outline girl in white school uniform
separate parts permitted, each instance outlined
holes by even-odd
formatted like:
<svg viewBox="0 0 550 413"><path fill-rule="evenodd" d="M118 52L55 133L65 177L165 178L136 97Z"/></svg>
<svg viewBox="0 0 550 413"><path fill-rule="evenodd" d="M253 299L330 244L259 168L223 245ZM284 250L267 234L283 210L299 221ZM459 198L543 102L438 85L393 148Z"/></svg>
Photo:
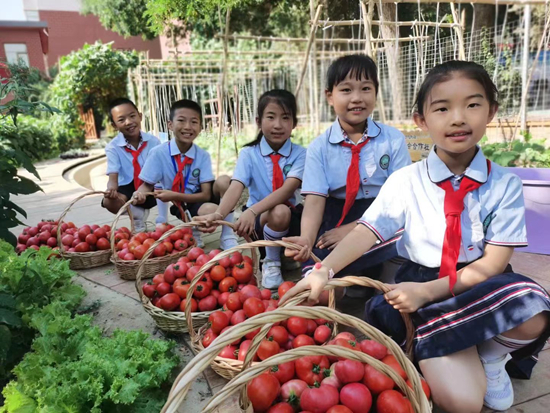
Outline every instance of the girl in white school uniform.
<svg viewBox="0 0 550 413"><path fill-rule="evenodd" d="M245 188L249 189L249 197L245 209L235 225L238 235L248 234L260 239L279 240L288 235L298 235L300 226L301 205L297 205L294 193L301 185L306 153L304 148L291 142L291 134L297 123L297 110L295 96L286 90L270 90L259 98L256 121L260 130L255 140L245 146L240 153L230 186L218 208L213 214L196 218L207 222L204 231L211 232L216 228L211 221L223 219L234 209ZM262 284L264 288L276 288L282 283L280 253L280 247L267 247L262 269Z"/></svg>
<svg viewBox="0 0 550 413"><path fill-rule="evenodd" d="M378 89L377 67L373 60L365 55L348 55L335 60L328 69L326 95L328 102L334 109L338 119L323 133L308 146L302 191L305 201L300 237L288 239L305 247L298 253L288 252L298 261L303 261L303 273L311 269L314 260L308 260L311 249L318 258L324 258L355 226L356 222L377 196L381 187L392 173L411 163L404 135L395 128L374 121L371 116L375 108ZM398 235L375 247L358 261L341 271L339 275L353 274L358 275L368 274L375 279L381 266L371 268L396 256L395 245Z"/></svg>
<svg viewBox="0 0 550 413"><path fill-rule="evenodd" d="M367 302L365 313L367 321L389 334L399 343L405 342L405 328L399 312L411 313L416 330L413 346L416 360L431 389L434 401L446 412L480 412L483 405L496 410L507 410L513 403L513 390L508 370L515 376L520 376L518 366L530 364L531 369L550 332L549 321L550 299L547 291L531 279L513 272L509 264L514 248L527 245L522 184L518 176L487 160L478 144L498 108L496 88L483 67L472 62L452 61L434 67L428 74L419 92L414 120L419 127L429 133L435 145L427 159L398 171L388 179L377 198L353 230L322 263L283 298L283 302L303 289L311 289L310 300L315 301L332 274L359 257L377 241L392 236L397 229L404 227L404 235L398 243L399 255L409 260L398 271L392 290Z"/></svg>

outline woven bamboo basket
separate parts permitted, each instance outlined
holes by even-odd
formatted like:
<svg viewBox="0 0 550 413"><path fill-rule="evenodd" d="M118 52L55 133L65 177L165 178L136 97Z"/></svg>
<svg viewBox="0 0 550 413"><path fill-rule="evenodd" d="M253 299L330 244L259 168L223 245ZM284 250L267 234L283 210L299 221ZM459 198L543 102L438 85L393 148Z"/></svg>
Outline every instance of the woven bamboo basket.
<svg viewBox="0 0 550 413"><path fill-rule="evenodd" d="M357 330L362 334L386 346L406 373L412 384L412 388L391 368L380 361L362 352L352 350L339 346L330 345L324 346L306 346L286 351L248 367L232 379L224 388L214 395L202 411L207 412L217 411L218 412L227 411L227 407L222 410L221 405L228 400L231 395L240 390L239 408L241 412L252 413L252 408L246 395L246 384L255 377L265 372L268 368L306 356L319 355L342 357L368 364L392 379L410 401L415 413L427 413L431 412L430 404L423 391L420 376L413 364L393 340L372 326L357 318L326 307L318 307L293 306L278 309L268 313L262 313L243 322L221 334L210 346L190 361L175 380L166 403L160 413L175 413L183 402L194 381L212 362L223 348L242 336L267 324L271 324L285 320L293 316L297 316L312 319L323 318L341 325L347 325ZM254 352L251 346L248 353Z"/></svg>
<svg viewBox="0 0 550 413"><path fill-rule="evenodd" d="M83 194L73 200L65 209L62 213L58 221L59 223L57 231L57 240L59 248L59 253L62 258L70 260L70 268L74 270L93 268L108 264L110 259L111 253L111 249L88 252L67 252L61 241L61 225L65 217L75 204L82 199L88 196L99 194L105 195L105 193L101 191L91 191Z"/></svg>
<svg viewBox="0 0 550 413"><path fill-rule="evenodd" d="M155 247L177 230L183 228L196 226L203 223L192 221L187 223L183 223L164 233L162 237L152 245L144 255L138 266L136 277L136 288L144 308L151 316L161 330L174 333L189 333L188 320L190 320L194 326L201 326L207 322L208 318L212 311L190 313L188 319L184 312L166 311L153 305L149 299L143 294L142 287L142 276L148 258L152 253ZM257 249L252 249L252 255L254 274L258 274L259 260L259 254ZM225 225L234 228L232 224L225 221L213 221L220 225ZM234 248L222 253L226 256L241 249ZM209 268L213 266L216 262L218 255L203 267L203 268L210 264ZM194 280L195 285L205 271L197 273ZM245 237L246 241L250 241L249 237ZM190 311L190 299L189 304L188 311ZM163 268L160 272L165 272Z"/></svg>
<svg viewBox="0 0 550 413"><path fill-rule="evenodd" d="M127 280L136 280L137 269L142 260L133 260L129 261L120 259L116 251L115 244L115 229L121 216L127 211L130 218L131 227L130 229L133 236L135 233L135 228L130 206L133 200L130 200L123 205L116 215L111 226L112 230L110 240L112 253L110 259L115 266L117 272L122 279ZM175 254L171 254L161 257L150 257L143 265L142 279L153 278L156 274L164 272L165 268L169 265L176 262L181 257L186 256L191 247ZM152 193L147 193L147 195L152 195Z"/></svg>
<svg viewBox="0 0 550 413"><path fill-rule="evenodd" d="M242 371L243 365L243 361L229 359L221 357L217 357L211 364L212 369L221 376L229 380ZM194 321L191 317L188 321L191 344L197 354L204 350L202 340L209 326L205 323L201 326L194 325ZM243 244L229 251L234 251L254 247L268 247L277 246L285 248L300 249L300 246L287 242L262 240L253 242L249 244ZM191 284L187 294L186 314L190 311L191 305L189 298L191 298L196 284L200 278L205 272L209 271L212 266L207 263L199 272L196 278ZM267 323L260 331L254 339L258 342L258 346L261 341L267 334L272 325ZM330 289L328 306L335 309L335 302L334 291ZM285 306L298 305L307 297L290 300ZM216 261L228 256L231 252L227 251L217 255L211 262L215 263ZM315 255L311 254L311 258L316 262L320 261ZM337 326L333 325L333 337L337 331ZM196 332L195 327L199 327Z"/></svg>

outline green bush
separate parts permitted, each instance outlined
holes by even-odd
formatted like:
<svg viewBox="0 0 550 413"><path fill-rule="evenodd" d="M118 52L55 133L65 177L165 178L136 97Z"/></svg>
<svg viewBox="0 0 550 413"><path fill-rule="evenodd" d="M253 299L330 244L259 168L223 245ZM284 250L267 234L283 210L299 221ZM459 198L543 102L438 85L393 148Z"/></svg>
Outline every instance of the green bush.
<svg viewBox="0 0 550 413"><path fill-rule="evenodd" d="M9 119L0 119L0 142L5 141L16 147L26 154L31 160L36 161L49 158L56 154L56 147L51 129L51 120L40 119L29 116L18 116L17 128Z"/></svg>
<svg viewBox="0 0 550 413"><path fill-rule="evenodd" d="M550 168L550 149L545 148L545 140L531 140L530 134L526 134L525 141L515 140L508 142L488 143L485 136L481 142L481 147L485 156L492 161L502 166L509 167Z"/></svg>

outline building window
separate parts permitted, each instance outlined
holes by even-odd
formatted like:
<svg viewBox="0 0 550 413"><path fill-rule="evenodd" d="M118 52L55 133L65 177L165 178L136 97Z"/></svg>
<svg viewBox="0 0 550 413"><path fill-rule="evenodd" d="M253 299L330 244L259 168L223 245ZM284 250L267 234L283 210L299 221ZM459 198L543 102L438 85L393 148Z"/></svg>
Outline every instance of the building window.
<svg viewBox="0 0 550 413"><path fill-rule="evenodd" d="M17 63L22 60L28 67L29 65L29 61L26 44L4 44L5 52L8 63Z"/></svg>
<svg viewBox="0 0 550 413"><path fill-rule="evenodd" d="M26 18L29 21L39 21L39 11L37 10L25 10Z"/></svg>

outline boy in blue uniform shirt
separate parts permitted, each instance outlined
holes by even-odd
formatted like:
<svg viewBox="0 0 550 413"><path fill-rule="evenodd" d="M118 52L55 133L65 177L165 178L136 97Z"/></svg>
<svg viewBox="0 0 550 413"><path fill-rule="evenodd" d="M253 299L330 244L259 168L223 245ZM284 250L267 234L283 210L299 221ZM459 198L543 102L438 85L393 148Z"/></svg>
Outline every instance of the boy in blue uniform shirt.
<svg viewBox="0 0 550 413"><path fill-rule="evenodd" d="M170 118L168 125L174 136L173 140L161 144L154 150L143 168L139 177L143 182L139 189L134 193L135 204L141 204L147 201L144 193L152 191L155 183L159 182L164 189L155 191L155 197L161 201L175 203L170 209L172 214L183 220L183 214L187 211L191 217L208 214L216 211L217 205L227 189L230 181L228 176L221 176L216 180L212 171L210 155L204 150L193 143L201 131L202 127L202 111L199 105L193 101L184 99L174 102L170 109ZM222 231L220 248L225 249L231 248L237 245L237 239L231 228L224 226ZM225 219L232 223L232 215ZM197 242L200 246L200 237Z"/></svg>

